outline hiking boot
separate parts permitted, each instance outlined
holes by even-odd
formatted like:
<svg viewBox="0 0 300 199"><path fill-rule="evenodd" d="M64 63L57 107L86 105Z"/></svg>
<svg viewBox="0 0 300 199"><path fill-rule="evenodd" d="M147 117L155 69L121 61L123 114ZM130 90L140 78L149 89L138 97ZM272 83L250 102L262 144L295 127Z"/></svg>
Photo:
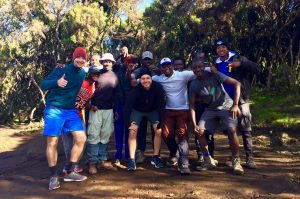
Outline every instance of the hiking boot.
<svg viewBox="0 0 300 199"><path fill-rule="evenodd" d="M183 175L190 175L191 173L190 169L189 169L188 165L181 165L179 166L178 167L178 171Z"/></svg>
<svg viewBox="0 0 300 199"><path fill-rule="evenodd" d="M207 169L211 170L212 169L216 168L217 167L215 163L215 160L210 156L206 156L208 157L204 157L204 163Z"/></svg>
<svg viewBox="0 0 300 199"><path fill-rule="evenodd" d="M89 174L93 175L98 173L97 172L96 164L90 164L89 167L89 171L88 169Z"/></svg>
<svg viewBox="0 0 300 199"><path fill-rule="evenodd" d="M246 167L249 169L256 169L257 167L253 159L254 158L248 158L246 161Z"/></svg>
<svg viewBox="0 0 300 199"><path fill-rule="evenodd" d="M236 157L232 159L232 163L233 173L237 175L243 175L244 173L244 171L240 163L240 159L237 157Z"/></svg>
<svg viewBox="0 0 300 199"><path fill-rule="evenodd" d="M65 175L64 177L64 181L67 182L80 182L86 180L87 178L86 176L80 175L80 174L73 171L70 173Z"/></svg>
<svg viewBox="0 0 300 199"><path fill-rule="evenodd" d="M135 171L136 169L136 163L134 159L129 159L128 164L128 168L127 166L128 171Z"/></svg>
<svg viewBox="0 0 300 199"><path fill-rule="evenodd" d="M57 176L53 176L55 177L51 177L49 181L49 189L50 191L53 190L60 188L60 183Z"/></svg>
<svg viewBox="0 0 300 199"><path fill-rule="evenodd" d="M178 161L177 157L169 157L169 158L166 162L166 166L169 167L177 166L178 165Z"/></svg>
<svg viewBox="0 0 300 199"><path fill-rule="evenodd" d="M164 166L162 162L162 161L159 156L154 156L151 162L151 164L155 166L155 168L162 168Z"/></svg>
<svg viewBox="0 0 300 199"><path fill-rule="evenodd" d="M142 163L146 162L145 161L145 157L144 154L141 150L137 150L136 153L136 159L135 160L137 164Z"/></svg>
<svg viewBox="0 0 300 199"><path fill-rule="evenodd" d="M112 164L111 162L105 161L100 161L98 167L99 169L106 170L116 170L116 169Z"/></svg>

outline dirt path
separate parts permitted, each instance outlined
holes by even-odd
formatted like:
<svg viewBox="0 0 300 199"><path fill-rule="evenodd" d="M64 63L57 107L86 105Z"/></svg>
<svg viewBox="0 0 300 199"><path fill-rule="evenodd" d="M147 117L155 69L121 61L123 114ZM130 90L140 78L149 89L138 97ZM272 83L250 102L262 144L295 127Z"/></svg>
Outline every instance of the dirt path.
<svg viewBox="0 0 300 199"><path fill-rule="evenodd" d="M229 154L226 137L219 134L216 135L216 159L219 160L219 168L213 171L192 171L192 175L188 176L182 176L177 173L176 168L153 169L148 162L144 164L138 165L138 171L129 173L125 170L111 171L102 171L98 174L94 176L89 176L87 181L80 183L62 183L61 189L50 192L47 189L47 180L48 172L47 165L44 153L45 149L45 139L40 135L19 135L20 128L14 129L1 126L0 131L0 198L26 198L114 198L207 198L232 198L236 199L251 198L268 198L272 199L293 198L300 198L300 155L299 151L288 151L285 149L255 148L256 161L260 169L253 170L245 169L245 176L236 176L232 174L230 169L225 165L225 161ZM193 142L191 145L191 164L193 164L196 158ZM59 161L61 170L64 160L64 156L60 145ZM163 147L162 154L163 157L167 157L167 150ZM110 145L110 152L112 158L113 151L113 145ZM148 157L151 157L151 150L147 150ZM147 147L151 146L149 142Z"/></svg>

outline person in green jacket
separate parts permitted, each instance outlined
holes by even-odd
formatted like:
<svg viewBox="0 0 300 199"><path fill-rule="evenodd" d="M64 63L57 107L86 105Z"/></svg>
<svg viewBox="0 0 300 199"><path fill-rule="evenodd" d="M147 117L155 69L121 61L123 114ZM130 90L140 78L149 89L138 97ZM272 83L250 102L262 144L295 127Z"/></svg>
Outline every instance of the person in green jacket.
<svg viewBox="0 0 300 199"><path fill-rule="evenodd" d="M83 125L78 115L78 110L75 109L75 100L86 74L82 67L85 66L87 57L86 50L78 46L73 53L73 63L69 64L64 67L54 69L41 83L41 88L48 91L46 98L46 107L44 113L44 126L43 135L47 137L47 143L46 154L51 175L49 183L49 190L59 189L60 185L57 175L57 168L56 170L58 152L57 151L58 140L62 131L65 132L71 133L73 137L74 143L71 153L70 162L65 168L67 172L64 177L64 181L82 181L87 179L87 177L79 174L74 171L74 168L83 150L86 140L86 136Z"/></svg>

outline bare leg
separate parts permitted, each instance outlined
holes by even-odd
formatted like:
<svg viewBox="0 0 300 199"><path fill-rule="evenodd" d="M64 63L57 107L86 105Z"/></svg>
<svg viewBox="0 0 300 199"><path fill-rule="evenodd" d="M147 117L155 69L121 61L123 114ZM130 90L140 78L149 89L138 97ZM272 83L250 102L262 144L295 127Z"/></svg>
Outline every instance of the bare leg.
<svg viewBox="0 0 300 199"><path fill-rule="evenodd" d="M54 137L47 137L47 143L46 154L49 167L51 167L56 166L57 162L57 158L58 154L57 152L58 138L57 136L52 136Z"/></svg>
<svg viewBox="0 0 300 199"><path fill-rule="evenodd" d="M203 129L201 129L199 133L196 134L198 135L196 135L199 141L201 149L203 153L208 154L209 152L208 148L208 144L205 136L205 130Z"/></svg>
<svg viewBox="0 0 300 199"><path fill-rule="evenodd" d="M237 130L233 128L229 128L228 131L228 135L230 148L232 153L232 157L239 157L239 142L238 137L236 131Z"/></svg>
<svg viewBox="0 0 300 199"><path fill-rule="evenodd" d="M129 128L129 138L128 136L129 151L130 159L135 159L135 155L137 144L137 134L138 126L134 123L133 122Z"/></svg>
<svg viewBox="0 0 300 199"><path fill-rule="evenodd" d="M78 162L79 158L80 158L84 148L86 140L86 134L82 131L76 131L72 132L74 142L71 153L70 162L74 162L74 163Z"/></svg>
<svg viewBox="0 0 300 199"><path fill-rule="evenodd" d="M161 137L162 131L161 129L157 129L157 124L155 124L154 123L153 128L155 132L154 141L154 156L157 155L159 155L161 146Z"/></svg>

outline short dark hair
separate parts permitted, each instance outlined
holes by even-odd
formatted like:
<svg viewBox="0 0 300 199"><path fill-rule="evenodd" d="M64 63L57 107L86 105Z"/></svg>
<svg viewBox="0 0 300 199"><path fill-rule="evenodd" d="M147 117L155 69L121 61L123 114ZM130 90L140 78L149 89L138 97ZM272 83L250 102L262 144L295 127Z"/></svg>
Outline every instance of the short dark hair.
<svg viewBox="0 0 300 199"><path fill-rule="evenodd" d="M178 60L179 60L183 61L184 67L186 65L186 61L183 57L179 56L177 56L173 58L173 63Z"/></svg>

